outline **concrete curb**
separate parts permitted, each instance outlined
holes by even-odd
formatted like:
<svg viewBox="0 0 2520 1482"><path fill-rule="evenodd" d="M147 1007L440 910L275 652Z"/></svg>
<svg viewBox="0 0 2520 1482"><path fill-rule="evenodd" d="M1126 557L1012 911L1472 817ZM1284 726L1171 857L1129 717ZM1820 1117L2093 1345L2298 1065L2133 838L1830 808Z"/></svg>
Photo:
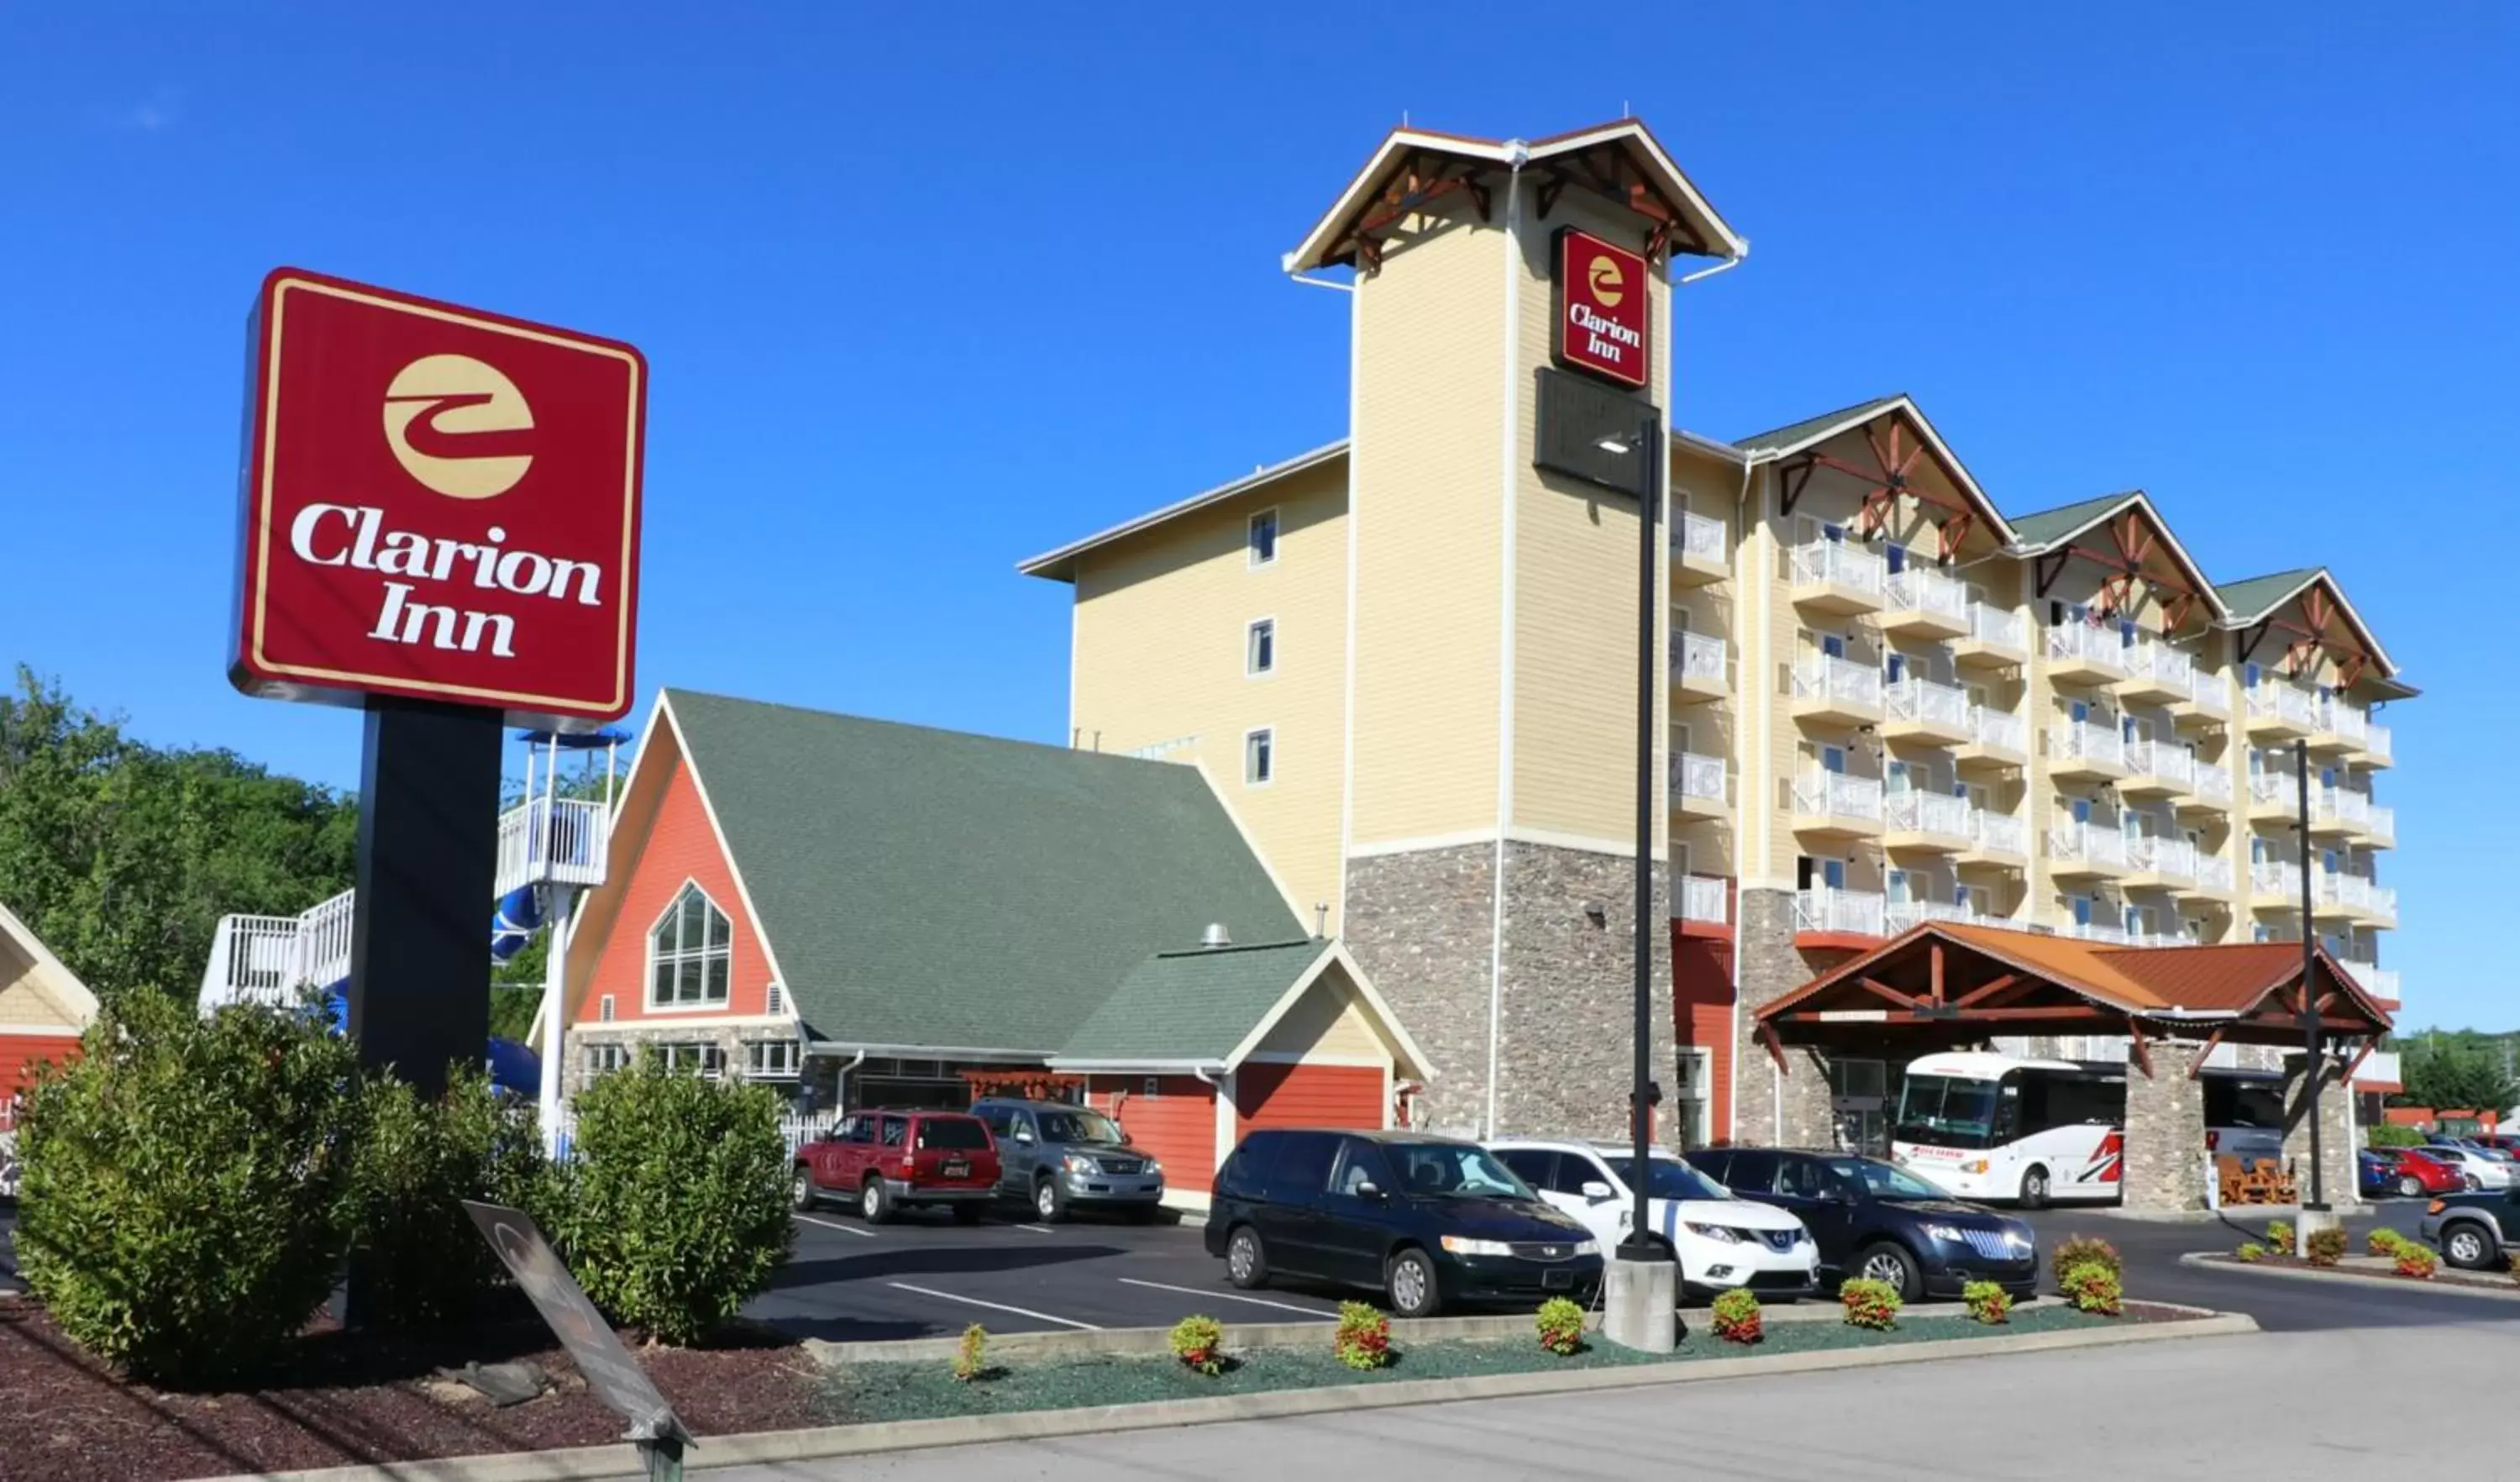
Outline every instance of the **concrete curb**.
<svg viewBox="0 0 2520 1482"><path fill-rule="evenodd" d="M1102 1407L909 1420L704 1438L686 1463L693 1469L774 1464L849 1456L1340 1413L1434 1403L1583 1392L1869 1368L1977 1356L2010 1355L2255 1333L2259 1325L2247 1315L2226 1314L2192 1321L1995 1337L1929 1340L1887 1348L1846 1349L1568 1372L1544 1370L1518 1373L1294 1390ZM642 1467L632 1447L614 1446L233 1476L208 1482L589 1482L637 1476Z"/></svg>
<svg viewBox="0 0 2520 1482"><path fill-rule="evenodd" d="M2318 1271L2242 1262L2216 1252L2190 1252L2180 1257L2181 1265L2222 1272L2235 1271L2257 1276L2331 1283L2344 1283L2403 1292L2468 1295L2502 1301L2520 1301L2520 1284L2486 1285L2454 1280L2423 1281L2390 1276L2369 1275L2339 1269Z"/></svg>

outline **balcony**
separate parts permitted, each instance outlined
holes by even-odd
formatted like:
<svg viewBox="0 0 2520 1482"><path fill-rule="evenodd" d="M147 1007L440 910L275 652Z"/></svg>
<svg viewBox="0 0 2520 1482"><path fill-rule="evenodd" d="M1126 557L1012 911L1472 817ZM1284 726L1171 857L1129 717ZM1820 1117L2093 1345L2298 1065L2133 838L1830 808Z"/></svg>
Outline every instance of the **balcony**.
<svg viewBox="0 0 2520 1482"><path fill-rule="evenodd" d="M1883 687L1879 671L1872 666L1835 655L1819 654L1806 657L1796 666L1792 678L1792 714L1798 719L1829 721L1849 725L1878 724L1883 714Z"/></svg>
<svg viewBox="0 0 2520 1482"><path fill-rule="evenodd" d="M2120 794L2135 797L2182 795L2194 788L2194 760L2182 743L2146 740L2124 744L2124 760L2128 776L2119 785Z"/></svg>
<svg viewBox="0 0 2520 1482"><path fill-rule="evenodd" d="M2366 831L2371 803L2366 795L2344 787L2320 786L2312 790L2311 825L2314 835L2356 837Z"/></svg>
<svg viewBox="0 0 2520 1482"><path fill-rule="evenodd" d="M2395 928L2397 921L2397 890L2392 886L2373 884L2368 887L2368 898L2363 911L2363 920L2367 924L2377 927Z"/></svg>
<svg viewBox="0 0 2520 1482"><path fill-rule="evenodd" d="M2060 878L2117 877L2127 873L2128 866L2125 841L2118 829L2087 822L2058 825L2049 829L2047 841L2050 875Z"/></svg>
<svg viewBox="0 0 2520 1482"><path fill-rule="evenodd" d="M2315 918L2323 921L2358 921L2372 913L2374 887L2368 878L2348 874L2320 872L2314 879L2313 912Z"/></svg>
<svg viewBox="0 0 2520 1482"><path fill-rule="evenodd" d="M2249 816L2253 822L2296 822L2299 809L2298 784L2295 774L2288 770L2255 773L2249 777Z"/></svg>
<svg viewBox="0 0 2520 1482"><path fill-rule="evenodd" d="M1973 910L1947 902L1927 901L1888 902L1884 910L1885 934L1896 935L1928 921L1977 922L1990 921L2002 923L2002 919L1987 917Z"/></svg>
<svg viewBox="0 0 2520 1482"><path fill-rule="evenodd" d="M2194 886L2198 868L2196 848L2183 838L2137 836L2123 840L2129 873L2125 880L2126 887L2173 890Z"/></svg>
<svg viewBox="0 0 2520 1482"><path fill-rule="evenodd" d="M2297 864L2286 860L2258 860L2252 862L2249 874L2250 904L2253 910L2269 912L2297 912L2301 901L2301 876Z"/></svg>
<svg viewBox="0 0 2520 1482"><path fill-rule="evenodd" d="M1943 571L1912 564L1886 575L1884 607L1878 621L1884 631L1930 639L1954 639L1969 633L1969 600L1965 586Z"/></svg>
<svg viewBox="0 0 2520 1482"><path fill-rule="evenodd" d="M1911 674L1886 687L1881 734L1888 741L1955 744L1971 739L1968 696L1957 688Z"/></svg>
<svg viewBox="0 0 2520 1482"><path fill-rule="evenodd" d="M2367 725L2364 744L2359 759L2362 765L2372 768L2386 768L2394 766L2393 747L2393 734L2390 727L2374 722Z"/></svg>
<svg viewBox="0 0 2520 1482"><path fill-rule="evenodd" d="M2234 871L2229 857L2200 850L2195 857L2195 871L2192 887L2179 890L2180 894L2206 897L2228 897L2234 889Z"/></svg>
<svg viewBox="0 0 2520 1482"><path fill-rule="evenodd" d="M2137 946L2136 940L2126 931L2120 927L2094 921L2068 921L2053 926L2053 933L2058 936L2118 946Z"/></svg>
<svg viewBox="0 0 2520 1482"><path fill-rule="evenodd" d="M2171 701L2168 707L2178 718L2228 721L2231 712L2227 679L2223 674L2193 669L2191 660L2188 691L2185 696Z"/></svg>
<svg viewBox="0 0 2520 1482"><path fill-rule="evenodd" d="M2083 621L2072 621L2047 628L2046 653L2050 680L2099 685L2113 684L2125 676L2125 650L2115 629L2098 627Z"/></svg>
<svg viewBox="0 0 2520 1482"><path fill-rule="evenodd" d="M2228 811L2231 803L2233 779L2228 769L2216 764L2196 762L2192 766L2192 785L2180 802L2181 807Z"/></svg>
<svg viewBox="0 0 2520 1482"><path fill-rule="evenodd" d="M1726 924L1729 920L1729 882L1725 878L1690 875L1682 877L1680 896L1680 920L1712 924Z"/></svg>
<svg viewBox="0 0 2520 1482"><path fill-rule="evenodd" d="M1991 865L2019 869L2027 859L2027 827L2020 818L2010 814L1971 808L1973 838L1959 856L1960 863Z"/></svg>
<svg viewBox="0 0 2520 1482"><path fill-rule="evenodd" d="M2027 663L2031 654L2026 617L2020 611L1972 600L1968 605L1968 629L1951 645L1954 659L1958 664L1982 666Z"/></svg>
<svg viewBox="0 0 2520 1482"><path fill-rule="evenodd" d="M2127 676L2116 685L2116 693L2125 699L2168 702L2186 699L2192 695L2194 668L2190 653L2148 638L2138 638L2123 649Z"/></svg>
<svg viewBox="0 0 2520 1482"><path fill-rule="evenodd" d="M1730 552L1725 522L1686 511L1679 511L1671 534L1671 574L1675 585L1697 586L1724 579L1729 575Z"/></svg>
<svg viewBox="0 0 2520 1482"><path fill-rule="evenodd" d="M1820 886L1800 890L1796 896L1795 922L1798 933L1848 934L1876 937L1884 934L1886 902L1880 893L1850 890L1842 887Z"/></svg>
<svg viewBox="0 0 2520 1482"><path fill-rule="evenodd" d="M2115 728L2087 722L2060 721L2050 724L2048 735L2048 751L2051 773L2058 778L2115 781L2127 776L2123 738Z"/></svg>
<svg viewBox="0 0 2520 1482"><path fill-rule="evenodd" d="M1879 555L1848 541L1823 539L1791 548L1789 568L1792 600L1799 605L1822 611L1852 613L1878 611L1882 607L1886 578L1886 564Z"/></svg>
<svg viewBox="0 0 2520 1482"><path fill-rule="evenodd" d="M1791 791L1792 828L1800 833L1842 836L1870 836L1880 833L1883 816L1883 791L1879 780L1822 771L1806 772L1794 782Z"/></svg>
<svg viewBox="0 0 2520 1482"><path fill-rule="evenodd" d="M2307 742L2311 750L2324 752L2351 752L2362 750L2367 740L2368 718L2363 707L2331 696L2315 696L2312 729Z"/></svg>
<svg viewBox="0 0 2520 1482"><path fill-rule="evenodd" d="M1945 793L1910 789L1889 794L1884 805L1884 848L1889 850L1955 854L1969 847L1975 838L1974 810L1963 798Z"/></svg>
<svg viewBox="0 0 2520 1482"><path fill-rule="evenodd" d="M2259 738L2289 739L2308 736L2315 727L2315 696L2313 693L2295 684L2275 679L2265 679L2245 691L2245 728L2248 735Z"/></svg>
<svg viewBox="0 0 2520 1482"><path fill-rule="evenodd" d="M1675 751L1669 757L1669 806L1672 817L1687 821L1722 819L1730 816L1726 761L1722 757Z"/></svg>
<svg viewBox="0 0 2520 1482"><path fill-rule="evenodd" d="M2396 1091L2402 1088L2402 1069L2400 1052L2374 1052L2364 1056L2354 1074L2353 1086L2359 1091Z"/></svg>
<svg viewBox="0 0 2520 1482"><path fill-rule="evenodd" d="M2399 969L2379 967L2373 963L2340 959L2338 964L2366 993L2392 1004L2401 1002Z"/></svg>
<svg viewBox="0 0 2520 1482"><path fill-rule="evenodd" d="M1677 630L1672 634L1671 686L1674 703L1725 699L1731 693L1728 644L1723 639L1686 630Z"/></svg>
<svg viewBox="0 0 2520 1482"><path fill-rule="evenodd" d="M2019 765L2029 758L2028 724L2015 712L1985 705L1974 705L1970 707L1968 735L1955 749L1955 762Z"/></svg>
<svg viewBox="0 0 2520 1482"><path fill-rule="evenodd" d="M2394 808L2390 806L2373 804L2368 807L2368 817L2362 831L2364 837L2375 847L2395 847Z"/></svg>

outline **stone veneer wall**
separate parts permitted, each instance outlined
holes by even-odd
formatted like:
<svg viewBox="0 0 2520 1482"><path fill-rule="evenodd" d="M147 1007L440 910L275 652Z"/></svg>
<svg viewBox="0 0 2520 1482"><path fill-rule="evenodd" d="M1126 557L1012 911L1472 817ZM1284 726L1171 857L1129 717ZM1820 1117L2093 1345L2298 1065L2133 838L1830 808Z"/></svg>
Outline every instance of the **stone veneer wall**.
<svg viewBox="0 0 2520 1482"><path fill-rule="evenodd" d="M2331 1056L2321 1056L2323 1079L2319 1088L2320 1160L2324 1200L2332 1208L2351 1208L2360 1202L2355 1152L2350 1123L2350 1094L2340 1081L2341 1064ZM2311 1158L2306 1052L2291 1052L2283 1058L2285 1124L2283 1154L2295 1171L2300 1199L2311 1199Z"/></svg>
<svg viewBox="0 0 2520 1482"><path fill-rule="evenodd" d="M2131 1063L2128 1068L2122 1185L2123 1208L2143 1211L2182 1211L2205 1207L2204 1097L2202 1083L2192 1074L2204 1055L2202 1044L2154 1041L2148 1047L2150 1078Z"/></svg>
<svg viewBox="0 0 2520 1482"><path fill-rule="evenodd" d="M1732 1141L1744 1145L1826 1147L1835 1144L1834 1114L1824 1064L1812 1052L1788 1051L1787 1071L1781 1078L1765 1045L1755 1037L1755 1011L1808 982L1813 974L1795 943L1794 892L1771 889L1744 889L1737 891L1735 944L1739 982L1738 1030L1734 1051Z"/></svg>
<svg viewBox="0 0 2520 1482"><path fill-rule="evenodd" d="M1484 1116L1487 1089L1495 846L1492 842L1358 858L1347 861L1342 940L1432 1064L1433 1074L1415 1103L1419 1126L1449 1131L1477 1132Z"/></svg>

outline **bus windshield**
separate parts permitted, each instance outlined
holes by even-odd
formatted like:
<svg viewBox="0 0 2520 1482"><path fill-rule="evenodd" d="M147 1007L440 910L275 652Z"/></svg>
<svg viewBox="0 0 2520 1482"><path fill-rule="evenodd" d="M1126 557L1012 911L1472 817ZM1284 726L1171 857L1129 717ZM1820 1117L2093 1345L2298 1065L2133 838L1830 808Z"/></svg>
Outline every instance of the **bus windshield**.
<svg viewBox="0 0 2520 1482"><path fill-rule="evenodd" d="M1959 1148L1987 1148L1997 1112L1999 1085L1996 1081L1960 1077L1912 1074L1906 1077L1893 1136L1897 1141Z"/></svg>

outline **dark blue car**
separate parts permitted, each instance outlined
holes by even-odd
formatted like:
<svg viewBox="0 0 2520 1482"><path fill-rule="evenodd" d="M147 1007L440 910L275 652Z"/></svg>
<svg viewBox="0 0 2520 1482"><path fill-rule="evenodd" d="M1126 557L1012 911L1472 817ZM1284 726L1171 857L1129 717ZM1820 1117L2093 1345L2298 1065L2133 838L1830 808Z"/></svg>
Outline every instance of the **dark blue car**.
<svg viewBox="0 0 2520 1482"><path fill-rule="evenodd" d="M2391 1195L2401 1191L2398 1185L2398 1158L2393 1152L2366 1147L2358 1151L2357 1162L2359 1189L2365 1198Z"/></svg>
<svg viewBox="0 0 2520 1482"><path fill-rule="evenodd" d="M1837 1280L1856 1277L1888 1281L1910 1302L1931 1297L1957 1297L1970 1280L1992 1280L2016 1299L2034 1295L2040 1267L2035 1230L2021 1221L1958 1199L1895 1165L1868 1156L1805 1150L1725 1148L1689 1152L1687 1160L1741 1197L1784 1207L1800 1217L1817 1241L1823 1270Z"/></svg>

